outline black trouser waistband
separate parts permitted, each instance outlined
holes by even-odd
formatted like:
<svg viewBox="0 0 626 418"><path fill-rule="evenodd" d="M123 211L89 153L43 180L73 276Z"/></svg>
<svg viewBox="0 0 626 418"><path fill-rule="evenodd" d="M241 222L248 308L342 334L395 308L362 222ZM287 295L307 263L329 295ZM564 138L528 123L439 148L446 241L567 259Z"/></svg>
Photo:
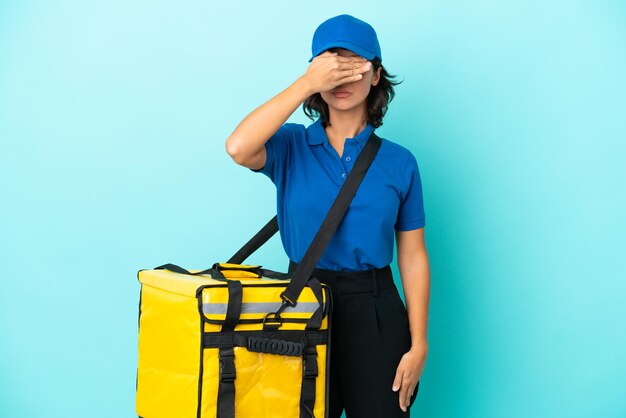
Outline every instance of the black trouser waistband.
<svg viewBox="0 0 626 418"><path fill-rule="evenodd" d="M338 271L316 268L313 271L312 276L316 278L321 282L329 285L334 293L338 294L359 293L371 292L376 295L379 289L383 289L395 285L392 274L391 267L388 265L381 268L377 268L359 271ZM290 260L288 271L290 275L295 271L298 264Z"/></svg>

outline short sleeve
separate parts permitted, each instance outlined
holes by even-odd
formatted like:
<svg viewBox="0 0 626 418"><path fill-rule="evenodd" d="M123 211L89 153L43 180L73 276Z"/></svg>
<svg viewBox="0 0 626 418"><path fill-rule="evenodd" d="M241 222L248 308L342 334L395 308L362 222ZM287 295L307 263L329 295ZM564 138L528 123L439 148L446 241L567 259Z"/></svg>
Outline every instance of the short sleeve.
<svg viewBox="0 0 626 418"><path fill-rule="evenodd" d="M410 154L405 169L404 180L405 178L405 189L401 196L401 200L396 223L394 227L396 230L403 231L418 229L425 226L425 214L423 200L422 186L420 174L417 162L413 154Z"/></svg>
<svg viewBox="0 0 626 418"><path fill-rule="evenodd" d="M288 158L294 135L297 124L291 123L285 123L269 138L265 144L266 156L266 160L265 165L261 168L256 170L250 168L251 171L263 173L271 179L273 183L277 184L281 182L287 170Z"/></svg>

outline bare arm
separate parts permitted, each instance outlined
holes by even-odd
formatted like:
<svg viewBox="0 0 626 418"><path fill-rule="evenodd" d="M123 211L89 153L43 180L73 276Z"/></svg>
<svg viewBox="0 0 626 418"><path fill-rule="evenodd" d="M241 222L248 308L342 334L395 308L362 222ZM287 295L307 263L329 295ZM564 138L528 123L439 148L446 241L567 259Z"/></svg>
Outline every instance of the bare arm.
<svg viewBox="0 0 626 418"><path fill-rule="evenodd" d="M293 112L311 95L317 92L329 90L341 84L358 80L362 77L362 73L369 70L365 65L367 61L361 57L342 57L337 54L326 51L313 59L305 74L299 77L287 88L254 110L243 119L227 139L225 145L226 151L237 164L253 169L260 169L265 165L266 157L265 144L270 138L286 121Z"/></svg>
<svg viewBox="0 0 626 418"><path fill-rule="evenodd" d="M404 411L410 402L410 398L423 372L428 351L427 334L427 325L429 304L430 282L429 262L424 239L424 227L415 230L405 231L396 231L398 262L402 284L404 291L410 328L411 340L411 350L404 354L398 366L393 385L399 392L399 405Z"/></svg>
<svg viewBox="0 0 626 418"><path fill-rule="evenodd" d="M226 151L236 163L252 169L259 169L263 167L266 161L265 142L280 128L303 101L313 93L312 89L304 76L300 76L295 82L265 103L254 110L243 119L228 138L225 143Z"/></svg>
<svg viewBox="0 0 626 418"><path fill-rule="evenodd" d="M398 264L409 317L413 347L427 347L427 324L429 304L430 282L429 262L424 239L424 227L409 231L396 231Z"/></svg>

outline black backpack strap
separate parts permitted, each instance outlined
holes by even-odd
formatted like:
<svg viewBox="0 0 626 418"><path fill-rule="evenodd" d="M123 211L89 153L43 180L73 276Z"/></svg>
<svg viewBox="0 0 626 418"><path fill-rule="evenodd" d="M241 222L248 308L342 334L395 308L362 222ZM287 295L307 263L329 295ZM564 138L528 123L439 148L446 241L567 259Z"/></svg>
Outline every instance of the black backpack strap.
<svg viewBox="0 0 626 418"><path fill-rule="evenodd" d="M279 312L288 305L296 306L298 297L307 283L324 251L346 213L353 198L381 145L382 141L373 131L364 148L361 152L334 202L302 259L298 265L288 286L281 294L283 305Z"/></svg>
<svg viewBox="0 0 626 418"><path fill-rule="evenodd" d="M316 384L318 373L318 363L317 359L318 355L316 346L313 342L312 344L306 344L304 348L303 357L302 381L300 399L300 418L315 418L314 412L314 408L316 396Z"/></svg>
<svg viewBox="0 0 626 418"><path fill-rule="evenodd" d="M277 215L275 215L267 224L227 261L229 263L242 264L245 259L247 258L270 239L279 229L277 219Z"/></svg>
<svg viewBox="0 0 626 418"><path fill-rule="evenodd" d="M235 418L235 385L236 373L234 349L234 337L228 345L219 347L219 371L218 394L218 405L217 418ZM235 280L227 280L228 292L229 293L227 311L224 323L221 330L224 333L234 333L234 329L239 319L242 307L242 282Z"/></svg>
<svg viewBox="0 0 626 418"><path fill-rule="evenodd" d="M283 304L277 313L281 312L287 305L296 306L298 297L307 283L320 258L346 213L353 198L375 157L382 143L381 138L372 131L365 146L359 155L354 165L314 238L291 278L290 283L282 294ZM265 226L228 260L229 263L240 264L274 235L278 230L277 216L274 216ZM275 273L283 278L280 273Z"/></svg>

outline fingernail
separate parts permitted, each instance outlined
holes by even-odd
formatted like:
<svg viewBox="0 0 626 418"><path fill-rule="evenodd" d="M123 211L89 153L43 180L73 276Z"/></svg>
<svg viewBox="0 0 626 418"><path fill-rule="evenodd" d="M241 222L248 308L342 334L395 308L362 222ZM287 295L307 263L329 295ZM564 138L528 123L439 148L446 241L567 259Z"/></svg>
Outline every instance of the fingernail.
<svg viewBox="0 0 626 418"><path fill-rule="evenodd" d="M398 386L393 386L393 391L394 391L398 390Z"/></svg>

